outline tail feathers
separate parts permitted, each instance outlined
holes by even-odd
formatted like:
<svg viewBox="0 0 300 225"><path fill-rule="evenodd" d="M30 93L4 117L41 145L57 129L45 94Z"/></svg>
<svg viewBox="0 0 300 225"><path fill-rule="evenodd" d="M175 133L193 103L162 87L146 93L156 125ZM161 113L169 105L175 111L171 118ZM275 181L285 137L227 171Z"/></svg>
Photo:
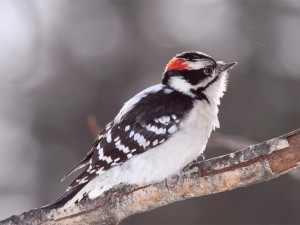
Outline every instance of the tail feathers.
<svg viewBox="0 0 300 225"><path fill-rule="evenodd" d="M48 209L55 209L60 208L62 207L76 195L87 183L85 183L80 185L79 185L76 187L67 191L52 203L41 208Z"/></svg>
<svg viewBox="0 0 300 225"><path fill-rule="evenodd" d="M87 164L88 163L83 160L80 162L75 166L66 174L65 173L64 177L60 180L63 181L70 175L76 171L86 166Z"/></svg>
<svg viewBox="0 0 300 225"><path fill-rule="evenodd" d="M63 208L64 209L68 208L80 201L84 198L87 197L90 199L94 199L98 197L104 193L106 191L110 189L113 185L106 183L99 184L99 183L91 181L86 184L86 186L79 190L71 199L72 200L67 201Z"/></svg>

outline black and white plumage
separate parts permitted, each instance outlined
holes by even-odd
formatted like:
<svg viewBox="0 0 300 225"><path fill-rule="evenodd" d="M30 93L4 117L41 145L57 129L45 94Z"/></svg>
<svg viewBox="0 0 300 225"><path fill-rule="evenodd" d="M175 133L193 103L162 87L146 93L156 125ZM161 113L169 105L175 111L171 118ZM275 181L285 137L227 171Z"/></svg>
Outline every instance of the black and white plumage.
<svg viewBox="0 0 300 225"><path fill-rule="evenodd" d="M181 93L175 92L163 85L157 85L145 90L126 104L120 114L113 121L108 124L93 144L91 152L87 156L77 167L79 168L87 164L90 166L70 185L69 189L73 188L80 184L85 183L101 173L109 169L114 166L120 165L132 157L142 153L156 146L161 144L167 140L169 136L176 132L184 115L192 106L192 100ZM139 100L135 105L131 102ZM136 107L131 108L132 104ZM154 113L157 116L153 117Z"/></svg>
<svg viewBox="0 0 300 225"><path fill-rule="evenodd" d="M85 158L66 175L67 176L76 170L85 167L84 171L71 183L65 194L49 207L69 207L76 203L86 196L92 199L100 196L103 192L120 183L139 184L147 184L162 180L178 172L185 166L203 153L208 139L212 130L219 126L217 115L221 98L226 88L226 71L237 63L229 63L217 62L207 55L199 52L184 52L174 57L167 65L163 78L162 83L148 88L141 92L125 103L123 107L113 121L109 123L99 135Z"/></svg>

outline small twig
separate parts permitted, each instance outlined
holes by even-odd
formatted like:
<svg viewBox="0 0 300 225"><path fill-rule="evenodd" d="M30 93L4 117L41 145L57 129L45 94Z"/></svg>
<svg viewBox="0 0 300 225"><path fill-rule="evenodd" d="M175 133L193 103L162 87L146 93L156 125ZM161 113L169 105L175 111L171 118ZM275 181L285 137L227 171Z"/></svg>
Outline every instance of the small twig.
<svg viewBox="0 0 300 225"><path fill-rule="evenodd" d="M100 132L101 132L103 128L98 122L95 116L91 115L90 114L87 118L87 124L89 129L91 133L94 137L97 137Z"/></svg>

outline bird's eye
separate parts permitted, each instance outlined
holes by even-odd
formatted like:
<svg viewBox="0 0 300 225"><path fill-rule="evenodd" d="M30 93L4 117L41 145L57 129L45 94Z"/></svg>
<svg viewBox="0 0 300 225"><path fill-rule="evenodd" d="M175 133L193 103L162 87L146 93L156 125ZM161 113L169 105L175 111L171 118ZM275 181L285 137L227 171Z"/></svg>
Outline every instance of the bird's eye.
<svg viewBox="0 0 300 225"><path fill-rule="evenodd" d="M204 69L204 73L209 76L212 75L213 71L213 68L211 67L205 67Z"/></svg>

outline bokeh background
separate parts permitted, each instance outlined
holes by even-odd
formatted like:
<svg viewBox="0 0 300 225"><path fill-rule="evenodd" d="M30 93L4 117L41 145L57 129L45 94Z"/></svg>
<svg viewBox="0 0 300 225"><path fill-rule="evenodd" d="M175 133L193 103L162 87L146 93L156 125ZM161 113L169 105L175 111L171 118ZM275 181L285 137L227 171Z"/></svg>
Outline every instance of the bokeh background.
<svg viewBox="0 0 300 225"><path fill-rule="evenodd" d="M126 100L145 88L159 82L166 63L173 55L182 51L193 50L203 51L218 60L239 62L231 73L228 91L223 99L220 111L221 133L234 135L258 142L286 133L300 127L300 1L296 0L88 0L0 0L0 219L49 203L64 192L70 180L60 183L61 177L86 154L94 137L88 122L90 118L95 118L100 125L104 125L112 119ZM286 175L272 181L233 191L189 200L172 204L147 213L133 216L124 221L122 225L137 224L300 224L300 172L294 171L292 175ZM208 148L207 157L228 153L230 149L220 148Z"/></svg>

